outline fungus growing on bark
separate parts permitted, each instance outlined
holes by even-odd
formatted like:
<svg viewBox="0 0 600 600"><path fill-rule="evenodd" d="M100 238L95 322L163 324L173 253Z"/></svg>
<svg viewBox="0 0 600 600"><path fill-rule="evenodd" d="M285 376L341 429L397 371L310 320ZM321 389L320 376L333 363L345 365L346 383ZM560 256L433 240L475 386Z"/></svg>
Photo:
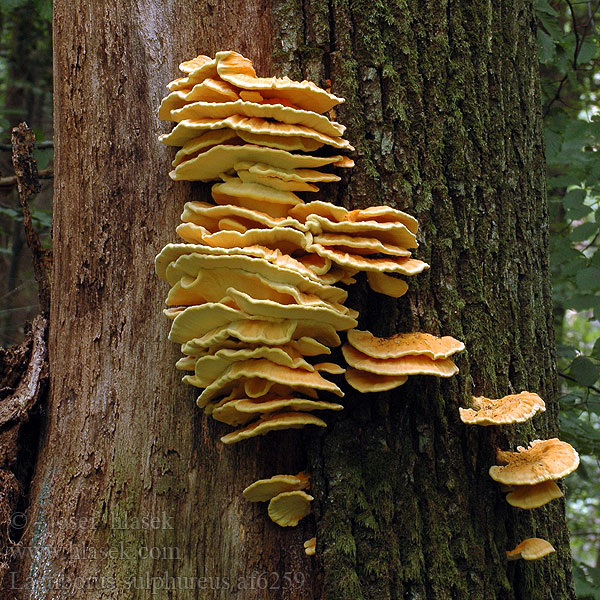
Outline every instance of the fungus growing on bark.
<svg viewBox="0 0 600 600"><path fill-rule="evenodd" d="M395 298L398 298L404 295L408 290L408 285L404 280L376 271L369 271L367 274L367 280L370 288L375 292Z"/></svg>
<svg viewBox="0 0 600 600"><path fill-rule="evenodd" d="M205 244L213 247L224 248L241 248L246 246L259 245L267 248L278 249L287 254L292 254L301 251L311 245L312 235L287 227L279 227L250 229L242 232L231 229L234 221L230 220L227 226L220 220L218 230L212 233L204 227L191 223L182 223L175 229L184 241L191 243Z"/></svg>
<svg viewBox="0 0 600 600"><path fill-rule="evenodd" d="M329 218L316 214L312 214L306 217L306 223L313 234L326 233L356 235L377 239L381 242L407 249L417 248L418 246L415 234L406 227L402 222L355 221L334 221Z"/></svg>
<svg viewBox="0 0 600 600"><path fill-rule="evenodd" d="M220 174L233 170L235 164L241 162L265 163L288 170L301 169L311 169L328 165L343 167L353 166L347 163L341 155L319 157L306 154L293 154L284 150L250 144L238 145L220 144L211 147L191 158L180 163L169 174L173 180L186 180L209 181L219 178Z"/></svg>
<svg viewBox="0 0 600 600"><path fill-rule="evenodd" d="M354 329L348 332L348 342L352 347L366 355L376 359L392 359L412 355L422 355L435 360L446 358L465 349L464 343L450 336L438 337L431 334L421 332L397 334L386 338L375 337L371 332Z"/></svg>
<svg viewBox="0 0 600 600"><path fill-rule="evenodd" d="M244 398L231 400L213 409L211 414L214 419L234 426L245 424L252 420L258 415L277 413L284 414L288 412L311 412L317 410L333 410L338 411L343 409L342 405L336 403L296 397L281 397L269 395L256 398Z"/></svg>
<svg viewBox="0 0 600 600"><path fill-rule="evenodd" d="M305 541L303 545L305 550L305 554L308 556L312 556L315 555L316 549L316 537L313 537L306 541Z"/></svg>
<svg viewBox="0 0 600 600"><path fill-rule="evenodd" d="M247 116L236 114L221 118L213 116L209 118L204 118L195 111L197 104L191 104L173 112L174 120L179 122L170 133L159 138L163 144L171 146L181 146L198 137L208 130L232 129L243 139L249 133L252 137L246 141L261 140L260 145L271 146L270 139L285 144L285 138L290 138L300 144L299 149L293 144L285 150L297 149L309 152L319 149L324 144L338 149L355 150L348 141L341 137L333 137L315 129L304 125L284 123L257 116ZM214 112L214 105L209 106Z"/></svg>
<svg viewBox="0 0 600 600"><path fill-rule="evenodd" d="M556 551L553 546L546 540L539 538L529 538L520 543L513 550L505 552L509 561L521 559L530 561L533 560L537 560Z"/></svg>
<svg viewBox="0 0 600 600"><path fill-rule="evenodd" d="M308 488L310 476L306 472L301 472L296 475L276 475L269 478L256 481L242 491L246 500L253 502L266 502L283 492L304 490Z"/></svg>
<svg viewBox="0 0 600 600"><path fill-rule="evenodd" d="M353 368L346 369L345 378L350 386L362 393L373 393L387 391L405 384L408 378L406 375L396 376L387 376L369 372Z"/></svg>
<svg viewBox="0 0 600 600"><path fill-rule="evenodd" d="M163 120L181 122L185 120L222 119L239 116L247 118L256 118L286 125L306 127L331 138L341 138L345 130L344 126L330 120L326 116L313 112L279 104L266 104L238 99L217 102L203 101L196 101L182 105L168 114ZM181 98L181 93L177 96L171 94L163 100L163 104L174 102L175 98ZM174 98L169 102L169 96ZM167 111L163 111L164 116Z"/></svg>
<svg viewBox="0 0 600 600"><path fill-rule="evenodd" d="M458 373L458 368L448 357L465 349L463 343L449 336L440 338L424 333L405 333L386 338L379 338L369 332L354 329L348 332L348 344L343 346L342 351L347 362L352 368L346 372L346 381L355 389L363 393L391 390L405 383L407 376L420 374L444 377L450 377Z"/></svg>
<svg viewBox="0 0 600 600"><path fill-rule="evenodd" d="M540 507L555 499L559 498L564 495L553 479L532 485L524 485L512 486L506 497L507 502L514 507L525 509L531 509Z"/></svg>
<svg viewBox="0 0 600 600"><path fill-rule="evenodd" d="M314 348L326 349L325 353L329 351L328 347L334 347L340 344L339 337L331 325L324 325L320 327L315 322L312 328L314 336L310 338L304 335L311 330L311 323L306 327L302 321L283 319L271 321L255 319L247 320L235 321L209 331L200 337L191 339L183 345L182 350L184 354L197 355L199 351L203 353L209 349L231 339L250 345L259 344L266 344L277 346L304 340L306 344ZM302 351L303 356L310 355L306 352ZM319 343L318 339L324 339L323 343Z"/></svg>
<svg viewBox="0 0 600 600"><path fill-rule="evenodd" d="M527 421L537 413L545 411L545 403L537 394L523 391L521 393L507 396L496 400L483 397L472 397L472 408L459 408L460 418L464 423L478 425L499 425L519 423Z"/></svg>
<svg viewBox="0 0 600 600"><path fill-rule="evenodd" d="M267 78L257 77L251 62L240 54L233 51L222 51L215 55L216 70L219 76L224 80L244 90L254 90L259 92L262 98L267 99L274 98L287 100L298 107L319 113L325 113L338 104L343 103L344 99L329 93L310 81L295 82L287 77L279 78L273 77ZM195 76L193 71L189 76L192 81Z"/></svg>
<svg viewBox="0 0 600 600"><path fill-rule="evenodd" d="M434 360L425 355L405 355L397 358L383 359L372 358L349 345L343 345L342 351L347 363L353 368L379 375L390 376L417 375L432 375L442 377L451 377L459 372L457 366L448 358Z"/></svg>
<svg viewBox="0 0 600 600"><path fill-rule="evenodd" d="M313 497L303 491L291 491L289 492L283 492L272 498L269 503L268 510L269 517L277 524L283 527L296 526L300 520L309 514Z"/></svg>
<svg viewBox="0 0 600 600"><path fill-rule="evenodd" d="M264 435L272 431L287 429L296 429L301 428L307 425L315 425L321 427L326 427L325 421L309 413L297 412L286 412L263 416L260 419L241 429L236 430L220 438L224 444L230 444L254 437Z"/></svg>
<svg viewBox="0 0 600 600"><path fill-rule="evenodd" d="M488 473L494 480L507 485L532 485L546 481L559 479L573 472L579 466L579 456L571 445L556 438L546 440L536 440L531 442L528 448L519 446L515 452L497 450L497 459L501 466L491 466Z"/></svg>
<svg viewBox="0 0 600 600"><path fill-rule="evenodd" d="M225 372L202 392L197 401L199 407L203 408L213 399L227 392L237 383L243 383L246 391L252 397L259 397L266 394L273 384L282 384L296 390L312 389L326 391L342 397L343 393L336 384L323 378L317 370L311 372L301 369L294 369L273 363L265 359L256 359L232 363ZM254 389L255 385L248 386L248 383L258 380L265 382L261 389Z"/></svg>
<svg viewBox="0 0 600 600"><path fill-rule="evenodd" d="M260 346L235 349L220 349L213 353L197 358L195 364L194 384L198 387L206 387L216 380L232 363L246 360L257 359L266 359L274 363L294 369L303 369L309 371L314 371L315 367L308 363L297 351L285 346Z"/></svg>

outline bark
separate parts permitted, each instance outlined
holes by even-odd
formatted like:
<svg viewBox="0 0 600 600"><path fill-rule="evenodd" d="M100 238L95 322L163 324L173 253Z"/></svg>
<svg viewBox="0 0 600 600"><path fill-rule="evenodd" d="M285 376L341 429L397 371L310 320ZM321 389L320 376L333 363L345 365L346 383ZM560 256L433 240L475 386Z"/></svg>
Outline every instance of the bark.
<svg viewBox="0 0 600 600"><path fill-rule="evenodd" d="M26 551L8 582L15 597L38 599L97 596L122 599L151 597L241 599L514 599L541 600L573 598L563 503L527 512L511 508L487 474L497 447L507 448L556 433L556 379L547 255L548 229L532 2L379 2L260 0L192 4L138 0L118 3L57 0L55 5L56 202L50 334L51 394L47 427L31 494L30 524L21 542ZM330 78L333 91L347 100L337 113L357 151L357 165L341 184L323 189L320 196L353 207L384 203L407 210L421 220L421 245L416 256L431 263L431 271L412 280L410 293L396 303L368 293L362 280L352 292L352 304L361 310L361 327L382 334L420 329L464 339L469 351L457 361L462 372L450 382L418 377L393 393L372 396L346 395L343 414L329 418L325 432L284 432L224 449L216 440L228 428L202 418L173 367L178 351L166 340L168 326L159 310L167 290L152 277L152 258L173 235L184 200L207 198L208 185L171 183L166 176L171 153L155 140L168 126L156 120L158 102L181 59L232 47L253 59L259 73L306 77L323 84ZM264 507L246 503L239 493L250 481L277 473L293 473L307 465L312 472L316 514L289 531L269 522ZM539 392L549 404L546 414L516 428L467 428L458 421L458 408L472 393L496 396L523 389ZM507 563L503 553L525 537L549 538L558 553L535 564ZM317 558L305 557L301 544L317 532Z"/></svg>

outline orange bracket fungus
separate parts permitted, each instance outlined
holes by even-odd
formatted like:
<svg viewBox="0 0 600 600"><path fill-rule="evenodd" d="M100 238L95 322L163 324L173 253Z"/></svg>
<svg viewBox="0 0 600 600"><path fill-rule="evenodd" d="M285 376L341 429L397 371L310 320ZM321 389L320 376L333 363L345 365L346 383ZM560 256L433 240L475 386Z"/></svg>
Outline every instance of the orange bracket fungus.
<svg viewBox="0 0 600 600"><path fill-rule="evenodd" d="M501 425L525 422L531 418L538 412L542 412L546 410L544 401L535 393L523 391L519 394L510 395L496 400L480 397L473 397L472 402L473 408L459 408L460 418L464 423L478 425Z"/></svg>
<svg viewBox="0 0 600 600"><path fill-rule="evenodd" d="M279 525L284 527L297 525L299 521L310 513L310 503L314 498L302 490L309 488L309 474L301 472L295 476L287 475L276 475L268 479L258 480L243 490L243 494L246 499L252 502L269 502L268 513L271 519Z"/></svg>
<svg viewBox="0 0 600 600"><path fill-rule="evenodd" d="M559 498L564 495L554 480L549 480L537 484L512 486L506 497L507 502L512 506L524 509L531 509L540 507L555 499Z"/></svg>
<svg viewBox="0 0 600 600"><path fill-rule="evenodd" d="M498 450L497 459L502 465L490 467L489 474L495 481L508 485L532 485L551 480L557 480L573 472L579 466L579 458L578 454L571 445L556 438L546 440L536 440L531 442L528 448L519 446L516 452Z"/></svg>
<svg viewBox="0 0 600 600"><path fill-rule="evenodd" d="M388 338L379 338L367 331L355 330L348 331L348 344L343 346L342 351L347 362L351 367L346 373L346 380L352 387L363 393L391 390L405 383L408 376L422 374L449 378L458 372L458 367L447 357L464 350L464 343L448 336L439 338L427 333L416 333L398 334Z"/></svg>
<svg viewBox="0 0 600 600"><path fill-rule="evenodd" d="M521 558L528 561L537 560L556 551L553 546L546 540L539 538L529 538L520 543L513 550L505 552L509 561L517 560Z"/></svg>
<svg viewBox="0 0 600 600"><path fill-rule="evenodd" d="M303 545L307 556L311 556L315 555L316 549L316 537L313 537L306 541L305 541Z"/></svg>
<svg viewBox="0 0 600 600"><path fill-rule="evenodd" d="M243 495L248 501L255 502L264 502L269 501L274 497L283 492L302 490L308 489L310 476L307 473L301 472L294 476L290 475L275 475L268 479L258 480L243 490Z"/></svg>
<svg viewBox="0 0 600 600"><path fill-rule="evenodd" d="M300 520L309 514L313 497L302 491L292 491L290 492L283 492L271 499L269 503L268 510L269 517L280 526L285 527L296 526Z"/></svg>

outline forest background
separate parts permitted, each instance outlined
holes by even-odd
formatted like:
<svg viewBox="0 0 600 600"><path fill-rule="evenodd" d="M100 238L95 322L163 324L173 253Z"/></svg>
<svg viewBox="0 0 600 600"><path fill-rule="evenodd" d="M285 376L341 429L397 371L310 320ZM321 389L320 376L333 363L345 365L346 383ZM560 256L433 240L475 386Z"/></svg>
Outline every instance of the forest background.
<svg viewBox="0 0 600 600"><path fill-rule="evenodd" d="M568 517L571 534L577 595L580 600L600 599L600 251L600 2L535 0L538 25L538 54L540 65L547 168L547 188L551 222L551 260L557 355L561 386L561 438L573 444L582 455L582 467L566 480ZM43 182L42 189L30 206L35 226L46 248L51 249L52 192L52 0L1 0L0 5L0 348L22 341L25 324L39 312L37 287L30 255L27 247L11 163L10 128L25 120L34 131L37 141L36 157Z"/></svg>

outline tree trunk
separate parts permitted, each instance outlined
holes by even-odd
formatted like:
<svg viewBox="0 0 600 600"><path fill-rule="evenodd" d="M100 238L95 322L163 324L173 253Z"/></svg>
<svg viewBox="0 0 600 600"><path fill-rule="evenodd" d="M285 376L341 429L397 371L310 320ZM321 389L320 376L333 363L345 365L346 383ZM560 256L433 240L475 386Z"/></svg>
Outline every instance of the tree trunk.
<svg viewBox="0 0 600 600"><path fill-rule="evenodd" d="M532 2L376 2L261 0L191 3L132 0L117 2L55 1L55 112L56 182L53 291L50 332L51 395L46 430L34 481L22 546L30 549L16 564L8 584L16 597L38 599L69 597L247 599L483 599L564 600L572 597L569 548L562 501L529 512L511 508L487 473L497 449L557 435L556 377L547 253L548 229ZM330 418L325 432L281 432L226 448L217 440L228 428L202 416L174 368L179 349L167 341L168 325L160 311L167 289L153 276L152 258L174 235L184 201L207 198L209 185L170 182L167 176L172 153L156 141L169 126L157 120L157 107L181 60L231 47L252 58L259 74L310 78L347 99L336 115L356 149L356 166L339 185L322 185L321 197L353 208L385 203L406 210L420 219L420 246L415 256L431 263L431 271L412 279L410 293L395 302L368 292L363 280L351 290L351 304L361 311L360 326L380 335L419 330L461 338L469 350L458 361L461 373L448 382L419 376L392 393L362 396L347 389L344 413ZM256 479L309 467L316 514L295 528L280 528L269 521L264 507L245 502L240 491ZM497 396L524 389L540 393L549 405L546 414L516 428L466 428L457 417L470 394ZM536 563L506 563L505 552L526 537L550 539L558 553ZM317 557L306 557L301 543L317 533Z"/></svg>

